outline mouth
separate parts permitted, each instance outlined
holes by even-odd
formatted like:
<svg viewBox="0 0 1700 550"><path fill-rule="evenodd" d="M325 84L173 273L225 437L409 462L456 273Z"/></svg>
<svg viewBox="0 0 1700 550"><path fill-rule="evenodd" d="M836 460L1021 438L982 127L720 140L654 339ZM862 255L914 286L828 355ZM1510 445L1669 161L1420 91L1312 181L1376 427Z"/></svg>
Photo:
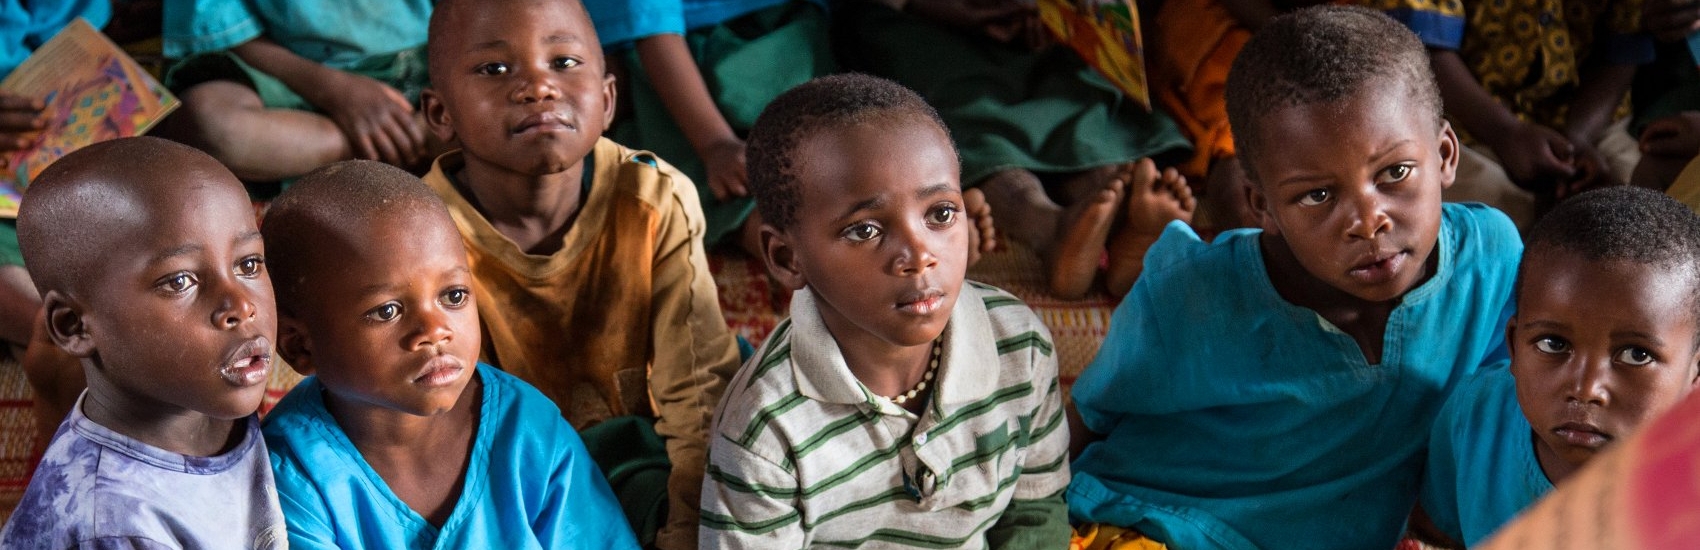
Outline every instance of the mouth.
<svg viewBox="0 0 1700 550"><path fill-rule="evenodd" d="M466 369L460 360L455 355L437 355L426 363L412 378L412 383L428 388L438 388L449 387L459 381Z"/></svg>
<svg viewBox="0 0 1700 550"><path fill-rule="evenodd" d="M531 115L523 119L517 124L513 126L511 133L515 135L563 132L576 130L576 126L565 116L552 112L545 112Z"/></svg>
<svg viewBox="0 0 1700 550"><path fill-rule="evenodd" d="M264 383L269 373L271 365L271 343L265 336L257 336L238 345L229 352L219 370L221 377L233 386L248 387Z"/></svg>
<svg viewBox="0 0 1700 550"><path fill-rule="evenodd" d="M1409 252L1401 250L1378 252L1359 259L1348 272L1352 278L1367 284L1379 284L1389 282L1396 278L1409 258Z"/></svg>
<svg viewBox="0 0 1700 550"><path fill-rule="evenodd" d="M937 311L943 306L945 294L942 290L934 289L929 289L906 293L895 305L895 309L901 312L916 315L928 315Z"/></svg>
<svg viewBox="0 0 1700 550"><path fill-rule="evenodd" d="M1580 422L1567 422L1552 429L1551 432L1567 444L1578 447L1593 449L1599 449L1611 441L1613 437L1594 425Z"/></svg>

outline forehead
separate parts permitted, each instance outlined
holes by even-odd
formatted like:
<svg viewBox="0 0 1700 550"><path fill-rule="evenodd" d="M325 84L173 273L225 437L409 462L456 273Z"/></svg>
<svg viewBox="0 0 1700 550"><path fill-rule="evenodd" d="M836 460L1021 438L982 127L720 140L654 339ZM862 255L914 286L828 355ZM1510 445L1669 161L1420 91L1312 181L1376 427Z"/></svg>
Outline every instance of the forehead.
<svg viewBox="0 0 1700 550"><path fill-rule="evenodd" d="M794 152L798 168L796 176L805 208L830 216L842 214L839 209L879 196L906 196L933 186L947 184L953 188L960 188L958 161L953 146L944 131L929 121L895 113L888 115L879 115L858 123L820 128L803 136Z"/></svg>
<svg viewBox="0 0 1700 550"><path fill-rule="evenodd" d="M1438 149L1440 126L1432 113L1412 98L1403 84L1371 81L1360 92L1335 100L1277 108L1264 114L1252 137L1256 151L1247 167L1266 183L1284 173L1330 169L1372 162L1381 154L1401 144L1418 147L1424 151Z"/></svg>
<svg viewBox="0 0 1700 550"><path fill-rule="evenodd" d="M1625 260L1589 260L1571 251L1549 247L1538 247L1525 254L1518 305L1519 317L1562 316L1585 318L1588 327L1609 328L1621 325L1653 325L1647 329L1658 330L1680 327L1692 332L1697 325L1694 308L1696 285L1700 285L1700 278L1693 269L1677 265L1661 266Z"/></svg>
<svg viewBox="0 0 1700 550"><path fill-rule="evenodd" d="M441 25L443 32L430 38L444 45L443 51L452 55L459 55L524 42L539 41L545 43L577 44L600 46L587 12L576 2L562 1L510 0L487 1L471 0L456 3Z"/></svg>

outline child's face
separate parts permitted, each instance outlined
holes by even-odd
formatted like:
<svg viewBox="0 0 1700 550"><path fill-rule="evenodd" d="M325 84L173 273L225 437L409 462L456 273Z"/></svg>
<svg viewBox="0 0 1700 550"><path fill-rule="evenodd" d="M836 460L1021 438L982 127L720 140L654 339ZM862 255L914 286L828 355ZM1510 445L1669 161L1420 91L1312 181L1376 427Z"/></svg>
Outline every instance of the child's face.
<svg viewBox="0 0 1700 550"><path fill-rule="evenodd" d="M1626 436L1643 423L1673 405L1693 388L1697 373L1696 338L1700 331L1693 312L1692 289L1697 282L1687 273L1621 261L1593 262L1567 251L1546 249L1526 254L1518 310L1506 329L1519 402L1536 435L1536 454L1547 474L1562 477L1617 439Z"/></svg>
<svg viewBox="0 0 1700 550"><path fill-rule="evenodd" d="M806 136L796 149L801 200L795 225L782 231L764 228L769 266L791 288L809 287L818 298L822 317L841 348L858 346L863 349L927 344L942 333L952 311L965 276L969 223L964 217L958 162L950 139L931 122L892 117Z"/></svg>
<svg viewBox="0 0 1700 550"><path fill-rule="evenodd" d="M1269 235L1282 238L1309 275L1349 295L1372 303L1396 299L1425 279L1441 221L1441 191L1452 183L1459 144L1448 124L1437 126L1431 115L1396 87L1372 89L1335 102L1289 107L1267 114L1258 139L1262 149L1254 165L1253 206L1263 214L1263 227Z"/></svg>
<svg viewBox="0 0 1700 550"><path fill-rule="evenodd" d="M342 237L343 244L334 266L314 265L313 286L302 298L316 302L298 310L299 317L285 316L282 336L288 360L299 370L317 375L331 393L344 403L427 416L452 409L474 372L480 345L479 321L472 292L472 279L459 236L446 217L415 207L408 213L380 217Z"/></svg>
<svg viewBox="0 0 1700 550"><path fill-rule="evenodd" d="M612 117L614 97L613 78L607 74L596 34L584 12L571 1L464 3L457 22L443 26L449 30L431 38L444 42L433 50L449 58L432 64L448 72L435 78L442 88L426 91L422 102L428 123L441 138L459 137L467 163L532 176L555 174L575 166L590 152Z"/></svg>
<svg viewBox="0 0 1700 550"><path fill-rule="evenodd" d="M100 229L123 238L107 238L100 273L91 273L79 327L93 349L71 350L74 354L94 357L102 378L134 403L160 412L191 411L223 420L252 415L260 405L271 364L271 345L277 329L272 286L264 264L264 251L251 203L235 179L206 170L193 170L178 176L189 183L165 183L113 206L128 211L121 220Z"/></svg>

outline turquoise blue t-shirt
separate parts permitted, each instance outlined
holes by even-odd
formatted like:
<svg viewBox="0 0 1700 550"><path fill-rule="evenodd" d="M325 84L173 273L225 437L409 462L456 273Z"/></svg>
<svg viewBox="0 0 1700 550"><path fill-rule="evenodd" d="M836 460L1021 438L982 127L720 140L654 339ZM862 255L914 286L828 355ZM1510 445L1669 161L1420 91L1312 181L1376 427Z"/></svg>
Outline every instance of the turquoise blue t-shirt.
<svg viewBox="0 0 1700 550"><path fill-rule="evenodd" d="M749 13L794 0L585 0L584 4L592 19L600 41L606 47L620 47L642 38L660 34L683 34L687 31L721 23ZM822 0L807 0L824 5Z"/></svg>
<svg viewBox="0 0 1700 550"><path fill-rule="evenodd" d="M434 0L164 0L163 53L169 58L180 59L197 54L229 49L263 35L303 58L337 69L346 69L365 58L413 49L426 43L428 23Z"/></svg>
<svg viewBox="0 0 1700 550"><path fill-rule="evenodd" d="M505 550L554 549L637 549L637 543L608 485L575 431L563 420L557 407L536 389L504 372L480 363L477 372L483 382L479 421L461 495L441 528L433 526L399 499L364 459L324 407L322 383L310 376L294 388L266 418L263 430L270 452L278 494L288 527L289 545L295 549L374 549L483 548Z"/></svg>
<svg viewBox="0 0 1700 550"><path fill-rule="evenodd" d="M1455 541L1474 546L1552 489L1553 485L1540 467L1533 446L1533 430L1516 400L1514 379L1506 362L1483 369L1463 382L1441 409L1432 431L1421 501L1423 508L1436 527Z"/></svg>
<svg viewBox="0 0 1700 550"><path fill-rule="evenodd" d="M1438 266L1432 277L1407 293L1387 321L1381 364L1367 364L1357 343L1316 313L1280 298L1266 272L1258 230L1231 231L1206 244L1183 223L1172 223L1147 255L1145 272L1115 312L1103 347L1072 388L1074 400L1087 428L1107 438L1089 445L1077 460L1067 497L1074 520L1131 527L1179 549L1393 548L1417 499L1426 443L1435 415L1454 385L1481 366L1505 358L1504 328L1512 310L1512 286L1522 247L1516 228L1501 212L1478 204L1445 204L1437 246Z"/></svg>
<svg viewBox="0 0 1700 550"><path fill-rule="evenodd" d="M0 0L0 78L7 76L37 48L57 34L62 28L78 17L86 18L94 28L101 29L108 23L111 16L111 2L103 0Z"/></svg>

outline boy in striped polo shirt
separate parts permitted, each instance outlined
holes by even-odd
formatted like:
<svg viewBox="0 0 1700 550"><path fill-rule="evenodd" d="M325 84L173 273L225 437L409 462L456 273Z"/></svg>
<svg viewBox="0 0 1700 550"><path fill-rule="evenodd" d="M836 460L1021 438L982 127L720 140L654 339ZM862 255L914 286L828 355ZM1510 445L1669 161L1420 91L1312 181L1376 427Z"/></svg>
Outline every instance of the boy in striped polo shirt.
<svg viewBox="0 0 1700 550"><path fill-rule="evenodd" d="M749 143L750 182L763 218L762 245L771 274L795 291L790 316L734 378L714 420L703 499L701 539L702 548L908 547L1041 549L1066 547L1070 536L1062 494L1069 476L1056 366L1049 333L1033 312L1005 291L964 281L969 242L956 154L939 116L917 94L889 81L862 75L823 77L790 90L771 103L752 128Z"/></svg>

